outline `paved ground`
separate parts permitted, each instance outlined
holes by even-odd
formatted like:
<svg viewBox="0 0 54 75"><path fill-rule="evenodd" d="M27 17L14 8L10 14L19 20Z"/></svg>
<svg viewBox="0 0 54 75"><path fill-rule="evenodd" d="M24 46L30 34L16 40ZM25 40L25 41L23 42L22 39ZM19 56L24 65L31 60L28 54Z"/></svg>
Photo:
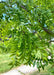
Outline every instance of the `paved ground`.
<svg viewBox="0 0 54 75"><path fill-rule="evenodd" d="M32 72L37 70L37 69L36 65L34 68L31 64L31 68L28 64L28 66L24 65L19 67L18 68L5 73L1 74L2 75L26 75L28 73L32 73Z"/></svg>

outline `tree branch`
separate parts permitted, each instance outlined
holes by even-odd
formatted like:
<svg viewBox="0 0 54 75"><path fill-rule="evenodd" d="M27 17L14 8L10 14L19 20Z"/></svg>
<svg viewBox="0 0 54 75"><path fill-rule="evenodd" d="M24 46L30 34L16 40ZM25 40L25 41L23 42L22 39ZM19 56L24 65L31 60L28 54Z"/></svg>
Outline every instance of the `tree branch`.
<svg viewBox="0 0 54 75"><path fill-rule="evenodd" d="M23 5L19 6L28 12L28 11Z"/></svg>
<svg viewBox="0 0 54 75"><path fill-rule="evenodd" d="M42 27L44 31L48 33L49 34L54 34L53 32L48 29L44 27Z"/></svg>
<svg viewBox="0 0 54 75"><path fill-rule="evenodd" d="M38 20L41 25L40 26L45 32L49 34L54 36L54 34L51 30L44 27L43 28L41 21L40 23L40 19Z"/></svg>
<svg viewBox="0 0 54 75"><path fill-rule="evenodd" d="M50 40L49 43L54 42L54 40Z"/></svg>
<svg viewBox="0 0 54 75"><path fill-rule="evenodd" d="M48 29L46 28L41 26L45 32L49 34L54 35L54 33ZM28 10L22 5L21 8L25 9L28 13ZM41 24L40 20L39 21Z"/></svg>
<svg viewBox="0 0 54 75"><path fill-rule="evenodd" d="M48 29L44 27L41 26L45 32L49 34L54 35L54 33ZM23 6L20 7L24 9L27 11L28 13L28 10ZM39 22L41 23L40 20Z"/></svg>
<svg viewBox="0 0 54 75"><path fill-rule="evenodd" d="M50 30L42 26L43 25L40 25L46 33L53 35L54 35L54 33ZM26 8L26 7L22 5L17 2L15 2L19 4L18 5L26 11L29 12ZM40 19L39 22L41 24ZM34 6L34 8L35 8L35 7Z"/></svg>

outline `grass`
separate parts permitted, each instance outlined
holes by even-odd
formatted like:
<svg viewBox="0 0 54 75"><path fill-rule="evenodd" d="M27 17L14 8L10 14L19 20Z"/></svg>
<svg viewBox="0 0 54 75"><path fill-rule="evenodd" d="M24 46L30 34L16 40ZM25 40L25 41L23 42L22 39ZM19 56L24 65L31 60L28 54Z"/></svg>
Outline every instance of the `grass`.
<svg viewBox="0 0 54 75"><path fill-rule="evenodd" d="M10 70L11 66L9 64L11 61L10 54L7 54L3 53L5 54L0 54L0 73L6 72L6 71Z"/></svg>

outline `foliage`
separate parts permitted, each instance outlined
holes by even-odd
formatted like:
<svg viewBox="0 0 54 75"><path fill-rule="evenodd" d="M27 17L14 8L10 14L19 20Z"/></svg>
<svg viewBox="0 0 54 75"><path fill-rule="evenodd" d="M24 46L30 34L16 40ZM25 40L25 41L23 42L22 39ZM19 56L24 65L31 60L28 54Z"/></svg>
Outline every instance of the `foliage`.
<svg viewBox="0 0 54 75"><path fill-rule="evenodd" d="M8 51L9 49L12 54L11 56L13 56L13 63L11 64L15 65L24 64L29 64L29 65L33 64L35 66L36 63L37 65L37 67L40 71L40 68L43 68L44 70L44 66L47 65L49 64L47 63L51 63L51 65L54 61L53 62L54 56L54 50L53 52L54 44L51 48L51 45L50 47L51 39L54 38L54 0L9 0L5 2L0 2L0 24L1 22L0 27L0 37L2 40L0 42L2 41L5 46L7 49ZM51 58L49 59L48 57L50 56Z"/></svg>
<svg viewBox="0 0 54 75"><path fill-rule="evenodd" d="M40 73L39 71L36 71L28 75L54 75L54 73L50 72L53 70L54 70L54 69L52 69L52 65L48 65L47 67L46 65L44 70L41 69ZM50 70L50 69L51 69L51 70Z"/></svg>

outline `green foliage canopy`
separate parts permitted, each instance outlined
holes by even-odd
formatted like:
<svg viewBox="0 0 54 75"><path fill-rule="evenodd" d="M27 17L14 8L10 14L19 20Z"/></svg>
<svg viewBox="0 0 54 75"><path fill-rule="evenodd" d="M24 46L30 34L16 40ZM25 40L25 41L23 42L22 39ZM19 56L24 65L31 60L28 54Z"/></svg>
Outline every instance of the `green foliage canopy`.
<svg viewBox="0 0 54 75"><path fill-rule="evenodd" d="M39 70L42 67L44 70L44 66L49 63L53 63L54 61L53 62L54 57L53 52L54 54L53 50L54 46L50 46L50 43L53 41L50 39L54 38L54 0L7 0L9 1L1 2L0 3L0 37L2 40L2 44L4 44L5 48L6 48L11 51L13 58L13 65L18 65L23 63L24 64L29 64L29 65L33 64L34 67L35 65L36 63ZM51 59L48 58L48 56L51 56ZM1 46L1 42L0 44Z"/></svg>

